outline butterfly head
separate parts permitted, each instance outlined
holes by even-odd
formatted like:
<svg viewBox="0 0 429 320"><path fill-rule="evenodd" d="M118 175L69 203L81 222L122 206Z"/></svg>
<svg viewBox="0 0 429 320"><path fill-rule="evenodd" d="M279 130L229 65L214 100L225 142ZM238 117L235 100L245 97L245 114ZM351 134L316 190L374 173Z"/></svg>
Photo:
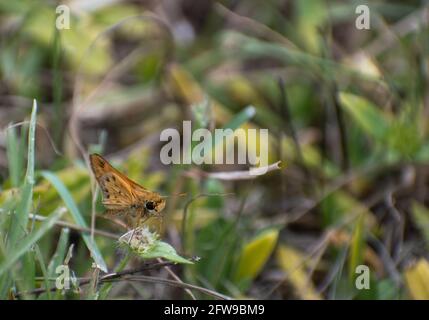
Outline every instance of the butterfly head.
<svg viewBox="0 0 429 320"><path fill-rule="evenodd" d="M156 215L158 214L164 209L165 205L165 200L163 199L158 195L154 195L150 200L145 201L144 207L145 205L145 211L150 215Z"/></svg>

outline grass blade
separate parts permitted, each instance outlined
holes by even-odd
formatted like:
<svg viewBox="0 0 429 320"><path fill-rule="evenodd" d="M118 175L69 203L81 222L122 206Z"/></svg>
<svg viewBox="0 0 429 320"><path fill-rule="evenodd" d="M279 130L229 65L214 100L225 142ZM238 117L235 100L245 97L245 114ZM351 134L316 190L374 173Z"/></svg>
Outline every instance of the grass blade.
<svg viewBox="0 0 429 320"><path fill-rule="evenodd" d="M49 288L50 286L49 280L49 276L47 271L46 264L45 264L42 252L40 249L41 248L37 245L36 244L35 249L36 259L38 260L40 267L43 276L45 288ZM51 292L48 290L46 294L48 299L51 300L52 298Z"/></svg>
<svg viewBox="0 0 429 320"><path fill-rule="evenodd" d="M34 180L34 175L35 135L36 126L37 104L36 100L34 100L30 123L28 138L27 170L24 184L21 189L21 197L15 214L12 221L8 246L10 248L14 248L17 240L24 235L26 228L29 213L32 203L32 199Z"/></svg>
<svg viewBox="0 0 429 320"><path fill-rule="evenodd" d="M44 221L38 229L34 231L27 237L18 244L13 251L9 254L7 259L0 265L0 276L5 272L24 254L47 232L50 230L55 223L65 212L64 208L59 208L50 216Z"/></svg>
<svg viewBox="0 0 429 320"><path fill-rule="evenodd" d="M230 121L223 127L224 131L226 129L230 129L234 131L249 120L255 115L256 111L254 106L248 106L243 110L239 113ZM219 139L216 139L216 135L215 137L213 147L214 149L216 146L223 138Z"/></svg>
<svg viewBox="0 0 429 320"><path fill-rule="evenodd" d="M47 273L48 273L48 277L54 277L56 268L63 263L67 250L67 246L69 238L70 230L67 228L63 228L61 231L56 250L49 263Z"/></svg>
<svg viewBox="0 0 429 320"><path fill-rule="evenodd" d="M111 282L105 282L107 283L103 283L99 291L99 296L98 294L97 300L103 300L107 299L108 296L112 287L113 287L113 283ZM118 266L116 267L115 272L120 272L124 270L130 260L131 254L132 253L128 252L127 253L120 262Z"/></svg>
<svg viewBox="0 0 429 320"><path fill-rule="evenodd" d="M77 225L83 228L88 228L87 224L84 219L79 210L72 196L63 183L54 173L47 171L42 171L41 174L46 180L50 181L60 195L71 214ZM93 258L98 267L104 272L108 272L106 263L105 262L96 243L92 240L90 236L86 234L82 234L83 239Z"/></svg>
<svg viewBox="0 0 429 320"><path fill-rule="evenodd" d="M374 137L379 142L383 142L388 134L391 121L388 114L384 112L367 100L362 97L344 92L339 93L339 98L342 107L346 110L359 126L367 133Z"/></svg>
<svg viewBox="0 0 429 320"><path fill-rule="evenodd" d="M364 235L365 231L365 221L364 219L365 215L361 214L356 222L351 241L349 255L349 279L351 284L355 283L356 275L356 266L363 264L363 255L365 243Z"/></svg>

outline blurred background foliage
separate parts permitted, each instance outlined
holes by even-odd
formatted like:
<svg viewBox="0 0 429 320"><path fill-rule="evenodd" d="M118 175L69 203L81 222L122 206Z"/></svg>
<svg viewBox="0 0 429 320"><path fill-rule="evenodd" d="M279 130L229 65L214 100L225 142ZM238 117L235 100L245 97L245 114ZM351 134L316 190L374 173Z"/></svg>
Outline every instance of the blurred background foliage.
<svg viewBox="0 0 429 320"><path fill-rule="evenodd" d="M429 166L429 5L426 0L369 2L371 30L357 30L355 8L364 1L317 0L221 1L72 0L64 2L70 9L70 29L55 29L57 1L0 0L0 298L56 299L111 298L144 299L190 297L182 288L136 281L120 281L111 286L73 285L72 291L35 294L31 290L52 287L57 265L68 264L77 280L98 278L97 266L104 272L142 264L138 259L125 260L114 238L125 231L102 217L103 209L87 164L88 153L101 152L121 171L151 190L170 196L160 228L163 238L185 257L201 257L192 265L178 265L171 268L182 281L236 298L296 299L429 299ZM193 128L267 128L269 132L269 163L282 160L283 168L252 180L214 179L209 173L248 169L244 165L163 165L160 161L160 132L166 128L182 128L182 120L193 120ZM357 265L366 264L370 270L370 289L356 290ZM147 271L148 276L167 279L170 275L164 268ZM193 290L195 298L213 297ZM186 197L174 196L185 191ZM91 212L97 213L95 224Z"/></svg>

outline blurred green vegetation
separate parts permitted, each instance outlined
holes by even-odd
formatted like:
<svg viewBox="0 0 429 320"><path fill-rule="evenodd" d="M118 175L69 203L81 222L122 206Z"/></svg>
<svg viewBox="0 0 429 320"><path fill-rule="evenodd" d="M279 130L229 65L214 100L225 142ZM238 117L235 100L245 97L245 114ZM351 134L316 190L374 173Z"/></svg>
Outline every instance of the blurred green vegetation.
<svg viewBox="0 0 429 320"><path fill-rule="evenodd" d="M191 298L189 292L169 286L161 290L153 283L159 278L173 278L208 290L191 290L195 298L330 299L429 299L429 42L428 5L426 1L369 1L371 30L357 30L355 9L362 1L288 0L253 1L179 1L158 6L151 2L123 1L111 4L100 1L70 1L70 29L56 29L56 1L0 0L0 299L130 299ZM126 231L102 216L103 206L90 173L87 155L93 152L102 153L120 170L144 186L169 196L162 221L152 222L152 227L160 229L161 237L192 263L148 270L149 279L86 286L105 274L159 261L128 256L118 245L117 238ZM166 128L182 128L182 120L193 120L193 128L267 128L269 132L269 162L282 161L283 168L248 181L214 179L209 173L248 169L248 166L198 165L163 165L159 160L159 133ZM72 289L65 292L45 290L55 285L56 267L65 264L72 270ZM370 269L370 288L358 290L356 268L364 263ZM259 150L261 141L237 141Z"/></svg>

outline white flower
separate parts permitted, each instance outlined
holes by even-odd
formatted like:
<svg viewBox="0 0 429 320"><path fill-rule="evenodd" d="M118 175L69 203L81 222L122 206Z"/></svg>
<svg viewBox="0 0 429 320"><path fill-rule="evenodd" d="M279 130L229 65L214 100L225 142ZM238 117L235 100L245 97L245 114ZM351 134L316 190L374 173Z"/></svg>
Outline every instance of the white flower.
<svg viewBox="0 0 429 320"><path fill-rule="evenodd" d="M129 246L131 250L139 254L143 254L153 249L155 245L158 240L159 236L157 233L152 233L146 225L142 227L138 227L134 229L129 231L120 237L119 240L120 243Z"/></svg>

